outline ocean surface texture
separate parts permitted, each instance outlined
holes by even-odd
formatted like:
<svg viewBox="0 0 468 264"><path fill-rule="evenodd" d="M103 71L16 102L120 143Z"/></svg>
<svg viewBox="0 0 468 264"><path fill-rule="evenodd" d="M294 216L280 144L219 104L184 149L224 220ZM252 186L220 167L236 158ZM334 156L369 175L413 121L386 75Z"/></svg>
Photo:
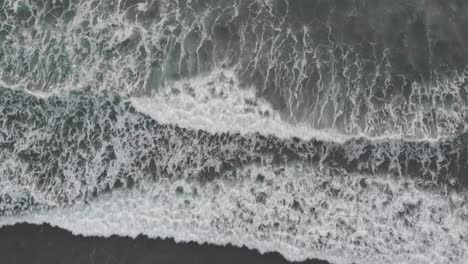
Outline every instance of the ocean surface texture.
<svg viewBox="0 0 468 264"><path fill-rule="evenodd" d="M462 0L27 0L0 0L0 227L19 223L50 224L84 236L144 236L218 245L245 246L263 253L276 251L290 261L321 259L336 264L367 263L468 263L468 1Z"/></svg>

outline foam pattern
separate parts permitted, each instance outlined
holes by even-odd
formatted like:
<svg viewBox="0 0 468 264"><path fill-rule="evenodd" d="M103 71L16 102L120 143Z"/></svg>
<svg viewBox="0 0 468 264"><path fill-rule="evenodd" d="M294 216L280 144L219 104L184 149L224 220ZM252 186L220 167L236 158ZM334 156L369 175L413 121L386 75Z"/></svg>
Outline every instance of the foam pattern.
<svg viewBox="0 0 468 264"><path fill-rule="evenodd" d="M161 238L173 238L177 241L194 241L201 243L229 244L257 249L261 252L277 251L290 260L303 260L307 258L317 258L329 260L333 263L464 263L468 260L466 255L468 222L467 192L445 194L422 190L414 180L388 177L365 177L358 175L331 176L315 170L298 167L285 167L281 170L269 167L248 166L237 171L243 180L229 181L218 179L202 184L187 180L163 178L155 182L146 183L137 189L115 191L101 195L88 204L80 203L72 207L63 207L0 218L0 225L7 225L19 222L40 223L46 222L70 230L75 234L108 236L119 235L135 237L140 234Z"/></svg>
<svg viewBox="0 0 468 264"><path fill-rule="evenodd" d="M467 4L460 1L380 1L294 0L203 1L167 0L60 0L22 1L4 0L0 6L0 76L3 81L33 90L70 90L88 87L94 90L108 90L133 95L145 95L156 93L174 81L207 74L218 68L225 68L233 71L243 87L254 87L256 96L267 100L289 122L304 122L318 129L333 129L345 134L364 134L372 136L409 136L434 138L466 132L467 116L466 63L468 59L466 52Z"/></svg>
<svg viewBox="0 0 468 264"><path fill-rule="evenodd" d="M177 241L242 245L264 252L278 251L291 261L318 258L340 263L468 263L468 231L468 92L467 87L468 5L464 1L406 0L343 1L333 0L89 0L0 0L0 226L21 222L53 224L83 235L174 237Z"/></svg>
<svg viewBox="0 0 468 264"><path fill-rule="evenodd" d="M0 150L2 183L1 224L11 224L17 222L49 222L82 234L107 235L113 234L132 235L143 234L203 242L244 244L262 251L277 250L292 260L319 257L340 263L346 260L391 262L399 259L409 261L417 260L423 263L435 258L441 262L462 261L465 257L467 215L466 172L466 135L435 141L420 141L356 138L341 142L314 139L304 140L296 137L283 139L271 135L230 133L212 133L159 123L150 117L136 111L128 99L106 92L76 92L39 98L21 91L3 88L1 92L0 103L2 113Z"/></svg>
<svg viewBox="0 0 468 264"><path fill-rule="evenodd" d="M412 176L420 178L423 185L432 185L446 184L454 188L466 185L467 158L466 135L434 142L399 140L372 140L364 138L351 139L343 143L313 139L306 141L296 137L284 139L273 136L265 136L258 133L245 135L226 133L211 134L204 131L187 129L174 125L162 125L145 115L138 113L129 101L108 93L74 92L68 95L54 96L43 99L22 92L3 88L1 92L0 107L2 111L2 175L5 180L29 188L44 195L41 199L56 201L67 204L75 200L97 195L101 191L123 186L130 186L144 178L172 177L202 181L209 181L215 178L237 178L236 169L251 164L283 166L292 162L339 172L356 172L368 174L389 173L399 176Z"/></svg>

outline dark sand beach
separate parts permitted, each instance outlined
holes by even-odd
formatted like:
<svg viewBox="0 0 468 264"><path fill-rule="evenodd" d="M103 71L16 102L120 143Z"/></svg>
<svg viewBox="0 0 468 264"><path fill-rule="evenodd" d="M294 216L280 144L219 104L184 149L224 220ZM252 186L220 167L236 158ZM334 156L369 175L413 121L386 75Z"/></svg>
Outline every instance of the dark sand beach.
<svg viewBox="0 0 468 264"><path fill-rule="evenodd" d="M145 236L140 236L135 239L124 237L113 236L108 238L94 237L74 236L71 232L45 224L41 225L19 224L0 228L0 263L17 264L70 264L87 263L112 264L117 263L122 264L126 263L137 264L162 263L181 264L199 264L221 263L225 264L234 263L266 263L271 264L290 263L277 253L260 254L259 251L231 246L200 245L196 243L176 243L171 239L151 239ZM312 260L300 263L317 264L326 264L326 261Z"/></svg>

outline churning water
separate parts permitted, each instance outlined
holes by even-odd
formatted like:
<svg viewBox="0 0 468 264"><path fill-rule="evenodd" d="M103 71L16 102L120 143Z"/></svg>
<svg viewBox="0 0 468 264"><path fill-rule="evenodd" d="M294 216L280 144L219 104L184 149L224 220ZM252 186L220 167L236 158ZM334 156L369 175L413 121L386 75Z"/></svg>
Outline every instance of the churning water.
<svg viewBox="0 0 468 264"><path fill-rule="evenodd" d="M321 258L337 263L468 263L468 15L468 2L452 0L105 0L0 0L0 226L21 222L50 223L84 235L147 235L151 237L172 237L177 240L242 245L262 251L278 251L290 260Z"/></svg>

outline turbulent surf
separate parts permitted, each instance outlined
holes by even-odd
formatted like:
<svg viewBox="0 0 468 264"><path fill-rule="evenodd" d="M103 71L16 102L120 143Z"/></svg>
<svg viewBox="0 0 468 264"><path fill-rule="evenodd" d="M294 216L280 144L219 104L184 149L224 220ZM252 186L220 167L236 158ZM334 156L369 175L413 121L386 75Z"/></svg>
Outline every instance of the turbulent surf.
<svg viewBox="0 0 468 264"><path fill-rule="evenodd" d="M173 237L178 241L192 241L245 246L264 252L277 251L290 260L323 259L335 263L464 263L468 261L468 53L468 5L463 1L404 0L345 1L329 0L89 0L0 0L0 226L24 222L53 224L83 235Z"/></svg>

